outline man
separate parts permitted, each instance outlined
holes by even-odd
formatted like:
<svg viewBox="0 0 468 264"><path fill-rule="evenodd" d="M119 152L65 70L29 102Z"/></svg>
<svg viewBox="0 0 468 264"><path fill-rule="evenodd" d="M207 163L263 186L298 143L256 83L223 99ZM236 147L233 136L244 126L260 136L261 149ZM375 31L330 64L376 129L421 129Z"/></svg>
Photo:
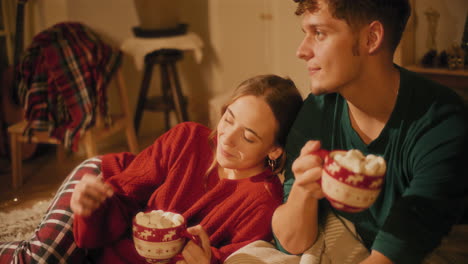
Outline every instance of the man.
<svg viewBox="0 0 468 264"><path fill-rule="evenodd" d="M306 61L311 85L311 94L306 100L289 135L286 150L289 156L284 185L285 203L276 210L272 220L273 230L280 248L292 254L300 254L313 245L318 235L320 210L330 207L321 190L319 181L322 171L322 160L311 152L320 149L358 149L365 154L375 154L384 157L387 163L387 171L382 192L375 203L367 210L354 214L335 211L341 216L352 222L370 255L360 263L419 263L438 245L454 223L459 220L463 209L463 198L467 193L466 151L467 147L467 126L466 109L460 99L452 91L393 64L393 54L398 44L410 13L409 0L295 0L298 4L297 14L302 15L302 26L305 36L297 51L297 56Z"/></svg>

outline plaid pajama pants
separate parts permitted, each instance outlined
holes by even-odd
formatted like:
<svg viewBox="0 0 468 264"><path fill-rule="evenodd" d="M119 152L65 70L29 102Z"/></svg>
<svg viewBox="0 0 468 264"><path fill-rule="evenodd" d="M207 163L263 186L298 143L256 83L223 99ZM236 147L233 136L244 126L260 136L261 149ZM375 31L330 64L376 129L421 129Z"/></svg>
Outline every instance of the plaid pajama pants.
<svg viewBox="0 0 468 264"><path fill-rule="evenodd" d="M36 229L33 235L29 240L0 243L0 264L13 263L78 263L84 263L89 262L88 253L85 249L78 248L74 241L73 230L73 214L70 207L70 202L71 196L76 184L81 180L82 176L86 174L99 175L101 166L101 161L99 157L86 160L76 167L65 180L57 192L41 222Z"/></svg>

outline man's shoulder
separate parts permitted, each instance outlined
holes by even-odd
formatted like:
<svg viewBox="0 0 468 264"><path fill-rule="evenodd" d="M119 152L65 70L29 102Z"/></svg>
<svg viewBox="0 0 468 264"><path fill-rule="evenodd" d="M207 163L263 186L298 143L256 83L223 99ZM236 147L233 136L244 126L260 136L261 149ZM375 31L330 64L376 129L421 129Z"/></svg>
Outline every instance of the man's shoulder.
<svg viewBox="0 0 468 264"><path fill-rule="evenodd" d="M333 94L317 95L309 94L307 98L305 99L302 107L299 113L298 113L294 127L302 127L300 126L314 123L316 126L322 119L328 119L330 114L336 111L337 107L340 107L343 103L342 97L335 93L331 93ZM306 119L309 122L303 123Z"/></svg>
<svg viewBox="0 0 468 264"><path fill-rule="evenodd" d="M310 116L310 114L315 112L317 113L321 113L327 110L328 109L334 108L343 101L341 96L340 95L335 93L330 93L332 94L317 95L309 94L305 100L301 109L300 114L299 116L303 115Z"/></svg>
<svg viewBox="0 0 468 264"><path fill-rule="evenodd" d="M401 76L401 88L405 89L410 90L413 97L417 98L417 102L426 103L436 103L439 105L445 105L447 104L452 105L459 106L464 104L462 98L452 89L428 78L419 73L414 72L404 68L400 68Z"/></svg>
<svg viewBox="0 0 468 264"><path fill-rule="evenodd" d="M305 101L304 99L304 104L310 105L314 105L318 107L323 107L328 106L332 104L335 104L340 98L339 94L335 93L332 93L320 95L315 95L311 93L306 97Z"/></svg>

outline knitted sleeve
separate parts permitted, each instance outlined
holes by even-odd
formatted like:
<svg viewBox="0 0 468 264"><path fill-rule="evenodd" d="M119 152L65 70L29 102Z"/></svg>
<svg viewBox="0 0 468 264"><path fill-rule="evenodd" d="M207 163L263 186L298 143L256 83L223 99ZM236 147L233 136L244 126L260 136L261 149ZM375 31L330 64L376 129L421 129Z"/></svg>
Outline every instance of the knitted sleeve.
<svg viewBox="0 0 468 264"><path fill-rule="evenodd" d="M75 216L74 223L74 232L76 241L78 246L90 248L101 247L119 239L131 226L132 217L139 211L145 207L148 200L152 194L165 180L169 166L178 156L180 148L187 142L187 125L182 124L175 127L157 139L154 143L139 154L135 156L128 153L110 154L103 156L102 169L104 180L113 187L115 195L107 200L104 204L89 217Z"/></svg>
<svg viewBox="0 0 468 264"><path fill-rule="evenodd" d="M233 226L231 231L233 235L231 241L225 245L218 248L212 247L212 263L223 263L228 256L242 247L255 241L259 240L272 241L272 236L271 221L274 210L279 206L279 203L273 203L269 204L263 204L255 207L257 208L244 215L243 219L239 221L235 226Z"/></svg>

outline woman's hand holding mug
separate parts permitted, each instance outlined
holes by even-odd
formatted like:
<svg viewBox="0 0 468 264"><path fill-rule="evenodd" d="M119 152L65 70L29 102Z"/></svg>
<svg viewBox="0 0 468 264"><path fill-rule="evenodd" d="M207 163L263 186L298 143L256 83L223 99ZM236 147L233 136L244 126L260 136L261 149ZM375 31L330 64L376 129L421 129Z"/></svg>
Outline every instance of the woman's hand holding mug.
<svg viewBox="0 0 468 264"><path fill-rule="evenodd" d="M138 213L133 219L133 228L132 226L133 239L137 253L149 263L156 264L163 264L186 263L211 263L203 261L211 258L211 251L208 237L204 231L202 232L200 227L187 228L187 223L183 216L176 213L159 210L151 210L153 211L142 212Z"/></svg>
<svg viewBox="0 0 468 264"><path fill-rule="evenodd" d="M192 240L187 243L184 248L182 252L183 260L177 261L177 264L207 264L211 263L211 248L209 239L208 235L201 225L197 225L187 229L187 232L196 237L199 238L199 243L197 243Z"/></svg>

